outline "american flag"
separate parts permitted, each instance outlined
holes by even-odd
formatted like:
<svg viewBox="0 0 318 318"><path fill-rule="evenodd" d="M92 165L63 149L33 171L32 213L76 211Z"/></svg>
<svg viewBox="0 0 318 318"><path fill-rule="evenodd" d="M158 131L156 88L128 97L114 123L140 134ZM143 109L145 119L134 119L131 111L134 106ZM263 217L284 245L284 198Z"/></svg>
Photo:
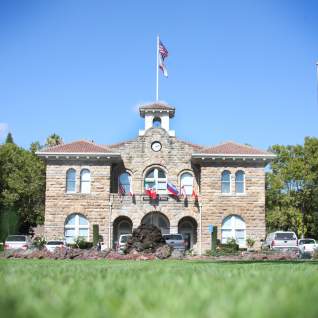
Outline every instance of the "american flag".
<svg viewBox="0 0 318 318"><path fill-rule="evenodd" d="M167 57L168 57L168 51L161 41L159 41L159 52L163 60Z"/></svg>
<svg viewBox="0 0 318 318"><path fill-rule="evenodd" d="M125 189L125 188L120 182L119 187L119 194L122 196L124 196L126 192Z"/></svg>

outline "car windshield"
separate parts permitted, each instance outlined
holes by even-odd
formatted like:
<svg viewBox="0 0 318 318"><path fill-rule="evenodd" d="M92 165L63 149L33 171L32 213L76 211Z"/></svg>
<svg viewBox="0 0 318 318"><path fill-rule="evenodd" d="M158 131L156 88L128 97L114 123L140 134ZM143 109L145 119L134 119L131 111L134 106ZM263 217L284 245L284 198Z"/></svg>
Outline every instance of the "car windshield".
<svg viewBox="0 0 318 318"><path fill-rule="evenodd" d="M275 240L296 240L296 236L295 238L294 233L288 232L284 233L276 233Z"/></svg>
<svg viewBox="0 0 318 318"><path fill-rule="evenodd" d="M125 243L129 240L127 239L132 235L124 235L126 236L122 236L120 240L121 243Z"/></svg>
<svg viewBox="0 0 318 318"><path fill-rule="evenodd" d="M311 239L302 239L304 240L300 240L299 243L300 245L307 244L315 244L315 240Z"/></svg>
<svg viewBox="0 0 318 318"><path fill-rule="evenodd" d="M48 240L47 245L63 245L64 244L63 241L49 241Z"/></svg>
<svg viewBox="0 0 318 318"><path fill-rule="evenodd" d="M172 234L168 235L164 235L164 239L167 240L181 240L183 239L182 235L175 234Z"/></svg>
<svg viewBox="0 0 318 318"><path fill-rule="evenodd" d="M26 237L23 235L11 235L5 240L8 242L24 242L26 241Z"/></svg>

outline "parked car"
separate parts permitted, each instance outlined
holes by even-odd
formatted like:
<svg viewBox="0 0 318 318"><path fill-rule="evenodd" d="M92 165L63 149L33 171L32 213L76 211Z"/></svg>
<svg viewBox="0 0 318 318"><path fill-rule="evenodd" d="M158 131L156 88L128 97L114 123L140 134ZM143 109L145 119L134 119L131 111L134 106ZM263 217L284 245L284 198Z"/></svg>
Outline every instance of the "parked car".
<svg viewBox="0 0 318 318"><path fill-rule="evenodd" d="M32 242L29 236L25 235L9 235L5 241L4 250L15 249L21 249L26 250L30 248L32 244Z"/></svg>
<svg viewBox="0 0 318 318"><path fill-rule="evenodd" d="M182 251L180 252L185 252L186 246L186 242L183 237L182 234L164 234L162 235L168 245L172 247L177 250Z"/></svg>
<svg viewBox="0 0 318 318"><path fill-rule="evenodd" d="M48 251L53 252L57 248L66 247L66 242L63 240L49 240L51 241L47 241L47 244L46 242L45 247Z"/></svg>
<svg viewBox="0 0 318 318"><path fill-rule="evenodd" d="M274 231L276 232L269 233L266 238L266 239L263 243L262 248L268 248L272 250L292 250L299 251L298 242L298 241L297 237L295 233L291 231Z"/></svg>
<svg viewBox="0 0 318 318"><path fill-rule="evenodd" d="M116 251L120 253L123 253L126 248L128 239L133 235L131 234L123 234L121 235L120 236L118 242L116 244Z"/></svg>
<svg viewBox="0 0 318 318"><path fill-rule="evenodd" d="M307 253L312 254L318 247L318 246L315 240L314 239L306 238L304 239L299 239L298 242L299 250L301 254Z"/></svg>

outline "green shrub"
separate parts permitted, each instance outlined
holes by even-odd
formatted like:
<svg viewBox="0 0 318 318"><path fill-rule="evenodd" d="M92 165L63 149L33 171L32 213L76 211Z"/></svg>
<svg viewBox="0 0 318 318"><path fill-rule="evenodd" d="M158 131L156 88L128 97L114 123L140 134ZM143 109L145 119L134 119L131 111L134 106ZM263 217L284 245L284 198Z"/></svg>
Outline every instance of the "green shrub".
<svg viewBox="0 0 318 318"><path fill-rule="evenodd" d="M32 245L37 248L41 250L42 249L43 249L46 243L46 241L44 237L42 236L37 236L39 237L35 237L33 240L33 241Z"/></svg>
<svg viewBox="0 0 318 318"><path fill-rule="evenodd" d="M256 241L255 240L251 238L247 238L246 241L248 247L251 248L253 247Z"/></svg>
<svg viewBox="0 0 318 318"><path fill-rule="evenodd" d="M74 244L69 244L70 247L82 249L89 249L93 247L93 243L91 242L86 241L86 240L81 237L77 237L74 242Z"/></svg>
<svg viewBox="0 0 318 318"><path fill-rule="evenodd" d="M0 252L3 251L4 251L4 247L2 243L0 243Z"/></svg>
<svg viewBox="0 0 318 318"><path fill-rule="evenodd" d="M97 224L93 224L93 246L96 246L99 242L99 225Z"/></svg>

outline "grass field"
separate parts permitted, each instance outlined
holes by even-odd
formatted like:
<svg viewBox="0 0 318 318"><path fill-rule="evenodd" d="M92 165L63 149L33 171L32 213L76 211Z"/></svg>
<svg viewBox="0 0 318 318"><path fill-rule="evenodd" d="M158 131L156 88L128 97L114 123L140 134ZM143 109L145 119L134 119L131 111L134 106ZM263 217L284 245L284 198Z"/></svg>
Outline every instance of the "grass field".
<svg viewBox="0 0 318 318"><path fill-rule="evenodd" d="M318 317L318 263L311 262L305 263L265 263L217 263L198 261L154 261L150 262L120 261L62 261L40 260L0 260L0 317L33 317L83 317L87 318L108 317L159 317L163 318L176 317L254 317Z"/></svg>

